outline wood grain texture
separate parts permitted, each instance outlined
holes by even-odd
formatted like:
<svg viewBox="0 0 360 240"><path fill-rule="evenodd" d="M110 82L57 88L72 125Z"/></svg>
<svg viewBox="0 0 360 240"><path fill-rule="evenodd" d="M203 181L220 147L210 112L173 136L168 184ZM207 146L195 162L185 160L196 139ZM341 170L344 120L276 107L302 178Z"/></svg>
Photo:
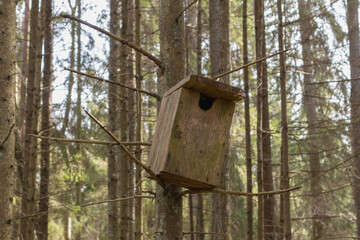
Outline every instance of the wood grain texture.
<svg viewBox="0 0 360 240"><path fill-rule="evenodd" d="M181 83L183 87L177 86L165 93L161 107L154 137L148 161L148 166L163 180L168 183L188 188L212 189L218 185L228 142L227 140L229 136L231 123L235 105L234 101L242 99L242 92L240 89L221 83L219 88L213 85L214 81L191 75L184 79ZM208 110L203 110L199 105L200 98L205 96L213 98L213 101ZM221 82L215 82L216 85ZM207 81L211 81L209 85ZM229 89L232 91L225 91Z"/></svg>
<svg viewBox="0 0 360 240"><path fill-rule="evenodd" d="M245 94L242 90L238 88L221 82L215 81L211 79L195 75L189 75L184 79L177 84L166 92L165 91L164 97L165 97L171 94L175 91L182 87L188 88L198 92L200 92L210 97L215 98L220 98L227 101L234 102L234 103L241 100L245 98Z"/></svg>

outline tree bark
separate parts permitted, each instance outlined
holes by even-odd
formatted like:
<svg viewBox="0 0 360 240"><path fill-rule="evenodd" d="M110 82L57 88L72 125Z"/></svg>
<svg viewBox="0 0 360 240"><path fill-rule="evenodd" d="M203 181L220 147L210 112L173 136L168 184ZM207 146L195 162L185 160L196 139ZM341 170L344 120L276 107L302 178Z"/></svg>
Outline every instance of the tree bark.
<svg viewBox="0 0 360 240"><path fill-rule="evenodd" d="M280 189L287 189L290 187L289 182L289 170L288 147L288 133L287 112L287 108L286 77L285 52L280 55L280 77L281 99L281 164L281 178ZM281 195L280 196L280 239L291 240L291 226L290 197L290 193L288 192ZM277 0L278 22L279 20L278 31L279 47L279 51L284 50L283 35L283 19L282 4L282 0Z"/></svg>
<svg viewBox="0 0 360 240"><path fill-rule="evenodd" d="M360 92L360 81L351 81L351 95L350 99L351 105L352 144L352 153L355 157L354 156L355 167L354 172L355 174L354 179L355 181L353 186L355 207L356 209L356 216L357 234L360 238L360 182L358 176L360 176L360 108L360 102L359 98ZM347 0L347 21L349 41L349 59L350 63L351 79L360 78L360 49L359 44L360 40L359 33L358 15L359 1L355 0Z"/></svg>
<svg viewBox="0 0 360 240"><path fill-rule="evenodd" d="M142 210L143 210L142 202L142 198L136 198L135 203L135 240L143 240L143 226L142 222L143 218ZM141 120L142 112L142 95L138 92L136 96L137 101L136 114L136 141L142 141L142 136L141 132L142 130L142 118ZM141 46L141 31L140 26L141 14L140 9L141 5L140 0L135 0L135 39L139 46ZM139 52L135 52L136 66L136 89L142 89L142 67L141 56ZM136 195L142 195L142 168L138 165L136 165L136 174L135 178L136 188ZM135 157L141 161L142 154L141 153L141 145L137 145L135 151Z"/></svg>
<svg viewBox="0 0 360 240"><path fill-rule="evenodd" d="M185 62L184 19L182 15L179 19L178 17L179 13L184 9L184 2L182 1L160 0L159 26L160 32L160 57L165 70L160 73L160 78L158 82L158 93L161 95L167 90L178 82L183 79L185 72ZM159 240L176 239L182 239L183 235L182 230L182 199L178 195L182 188L167 184L164 189L157 184L156 191L156 224L155 239Z"/></svg>
<svg viewBox="0 0 360 240"><path fill-rule="evenodd" d="M201 46L202 40L202 0L198 0L197 19L197 65L196 63L197 69L197 75L201 76L202 74L202 50ZM204 215L203 202L204 202L202 194L197 194L197 226L197 232L204 232ZM198 234L198 240L204 240L206 235L202 234Z"/></svg>
<svg viewBox="0 0 360 240"><path fill-rule="evenodd" d="M52 1L45 1L45 17L44 32L45 44L44 51L45 49L44 60L43 86L42 103L43 101L42 110L42 115L41 128L43 133L42 136L49 137L51 132L50 129L51 116L50 113L51 93L52 71L53 73L52 66L53 37L52 30ZM49 200L49 183L50 161L50 141L47 139L41 139L41 164L40 179L39 208L39 212L47 212L38 218L39 230L38 236L39 240L48 240L48 220Z"/></svg>
<svg viewBox="0 0 360 240"><path fill-rule="evenodd" d="M136 123L135 98L136 91L129 91L128 94L128 121L129 141L135 141L136 129L135 131ZM135 27L135 4L134 0L128 0L128 27L127 40L134 43L135 37L135 33L134 35ZM127 59L127 86L135 87L134 56L135 53L133 49L128 49L129 53ZM129 240L133 240L135 238L134 221L134 203L135 199L131 199L133 200L128 201L129 207L129 217L128 215L129 223ZM134 164L131 160L129 163L129 191L128 196L134 196L135 193L134 188L134 183L135 177ZM131 152L135 152L135 147L133 146L130 148Z"/></svg>
<svg viewBox="0 0 360 240"><path fill-rule="evenodd" d="M126 154L121 150L119 160L119 175L120 173L119 182L119 197L127 197L129 193L129 160ZM121 141L127 141L129 132L128 125L127 106L128 108L128 92L126 88L120 88L120 102L119 100L120 108L120 129ZM129 224L130 226L129 217L129 201L120 201L120 225L119 229L120 233L120 239L124 239L124 240L129 238ZM126 67L129 51L127 47L124 45L121 49L120 64L120 81L122 84L126 84L127 78L127 71ZM122 38L126 38L128 33L128 2L131 0L122 0L121 17L122 21L121 34Z"/></svg>
<svg viewBox="0 0 360 240"><path fill-rule="evenodd" d="M210 54L211 76L215 76L226 71L230 70L230 56L229 33L229 1L214 0L210 0L209 5L210 42ZM212 232L229 235L229 229L230 213L229 209L230 199L228 195L213 194L213 205L212 228ZM221 175L221 181L218 188L229 189L230 167L229 154L229 150L227 150ZM220 81L225 83L230 84L230 75L220 78ZM212 235L212 239L228 239L228 237L217 235Z"/></svg>
<svg viewBox="0 0 360 240"><path fill-rule="evenodd" d="M38 47L39 35L38 31L39 1L37 0L33 0L30 16L30 42L28 66L28 83L27 88L26 111L25 137L23 167L22 192L22 214L28 215L35 213L35 185L36 163L36 157L33 156L33 148L34 144L30 135L35 133L33 128L36 115L34 115L35 111L36 97L36 83L38 76L36 76L37 66ZM25 240L30 240L34 239L35 218L31 217L30 218L21 219L21 227L20 231Z"/></svg>
<svg viewBox="0 0 360 240"><path fill-rule="evenodd" d="M115 146L108 146L108 199L112 200L117 198L117 194L118 180L116 164L117 156L117 150ZM116 132L118 127L117 123L118 121L118 107L117 100L116 96L117 92L113 86L109 85L108 92L109 110L108 114L108 118L109 130L112 132ZM110 39L110 46L109 69L109 79L115 82L119 82L119 75L118 70L120 66L119 57L119 45L117 40ZM118 240L118 208L116 202L110 202L108 205L108 236L109 240ZM120 4L120 0L110 0L110 32L116 35L120 35L120 14L119 10Z"/></svg>
<svg viewBox="0 0 360 240"><path fill-rule="evenodd" d="M303 64L304 78L303 99L304 109L308 124L307 147L306 151L309 152L310 173L311 185L311 207L313 217L312 224L312 239L315 240L323 238L325 233L323 224L320 216L323 215L323 210L324 204L321 193L322 189L321 180L319 176L321 172L321 167L318 143L318 131L319 133L318 124L319 124L316 109L317 105L316 96L316 86L312 84L314 82L313 77L313 65L311 45L311 37L314 31L314 27L311 21L300 21L300 30L302 49ZM300 18L306 18L311 13L310 2L306 2L305 0L298 0Z"/></svg>
<svg viewBox="0 0 360 240"><path fill-rule="evenodd" d="M10 0L4 0L0 2L0 29L1 33L0 48L0 84L2 89L0 92L0 110L1 114L0 119L0 167L2 171L0 183L0 202L1 206L0 213L0 239L9 240L12 238L12 230L11 225L13 198L14 171L15 167L15 128L15 78L16 74L15 70L15 39L16 27L15 2Z"/></svg>
<svg viewBox="0 0 360 240"><path fill-rule="evenodd" d="M244 68L244 91L247 97L246 96L244 104L245 118L245 130L246 152L246 162L247 184L247 192L252 192L252 156L251 152L250 117L250 102L249 95L249 72L248 68ZM247 27L247 0L244 0L243 3L243 63L244 65L248 63L248 50ZM249 196L247 199L247 205L246 203L247 209L246 213L247 215L247 240L253 240L253 198Z"/></svg>
<svg viewBox="0 0 360 240"><path fill-rule="evenodd" d="M75 135L74 133L76 139L81 139L81 130L82 132L81 123L82 119L81 104L81 94L82 90L81 81L81 75L77 74L77 97L75 113L76 115L76 124ZM81 26L80 22L76 24L77 48L77 55L76 59L77 63L76 62L77 71L81 71ZM76 190L75 195L75 204L79 210L80 209L82 196L82 182L80 179L76 179L75 186ZM81 240L81 236L83 227L81 223L81 217L82 213L79 211L76 215L77 226L74 236L75 240ZM76 0L77 16L79 18L81 18L81 0ZM78 170L81 174L82 170L82 157L80 157L76 163L78 166ZM81 156L81 145L77 144L75 148L76 154L77 155Z"/></svg>

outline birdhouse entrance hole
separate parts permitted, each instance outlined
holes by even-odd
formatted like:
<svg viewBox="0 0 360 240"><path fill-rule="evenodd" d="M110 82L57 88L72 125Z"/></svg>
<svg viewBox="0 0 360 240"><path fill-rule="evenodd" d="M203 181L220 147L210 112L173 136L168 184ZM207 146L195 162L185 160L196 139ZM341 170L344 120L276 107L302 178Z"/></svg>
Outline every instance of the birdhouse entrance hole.
<svg viewBox="0 0 360 240"><path fill-rule="evenodd" d="M209 97L201 93L200 94L199 102L199 106L202 110L206 111L210 109L212 107L213 103L216 99L214 98Z"/></svg>

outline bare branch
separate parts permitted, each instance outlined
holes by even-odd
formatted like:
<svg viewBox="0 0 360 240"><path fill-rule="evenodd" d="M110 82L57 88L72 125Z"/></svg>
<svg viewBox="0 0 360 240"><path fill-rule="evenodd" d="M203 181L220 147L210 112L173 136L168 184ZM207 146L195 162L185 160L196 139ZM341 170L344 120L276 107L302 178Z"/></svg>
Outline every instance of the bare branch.
<svg viewBox="0 0 360 240"><path fill-rule="evenodd" d="M257 193L241 192L235 191L231 191L220 189L190 189L179 193L179 196L183 196L187 194L202 193L216 193L229 195L248 196L255 196L272 195L279 194L296 190L301 188L303 186L297 186L295 187L294 187L287 189L273 191L261 192Z"/></svg>
<svg viewBox="0 0 360 240"><path fill-rule="evenodd" d="M350 79L336 80L325 81L317 82L307 83L310 85L320 84L335 83L347 82L358 81L360 80L360 78L354 78Z"/></svg>
<svg viewBox="0 0 360 240"><path fill-rule="evenodd" d="M213 232L183 232L183 235L198 234L214 235L223 236L227 236L226 234Z"/></svg>
<svg viewBox="0 0 360 240"><path fill-rule="evenodd" d="M198 0L194 0L193 2L188 5L188 6L183 9L176 19L177 22L178 20L185 11L189 9L192 5L196 3Z"/></svg>
<svg viewBox="0 0 360 240"><path fill-rule="evenodd" d="M36 138L45 139L46 139L57 142L70 143L84 143L89 144L108 145L120 145L116 142L104 141L91 140L81 139L67 139L59 138L47 137L35 135L30 135ZM137 145L151 146L151 142L138 142L134 141L136 142L120 142L124 145L132 146Z"/></svg>
<svg viewBox="0 0 360 240"><path fill-rule="evenodd" d="M13 128L14 128L15 124L13 124L10 128L8 134L7 135L0 145L0 150L4 148L3 147L6 142L10 136Z"/></svg>
<svg viewBox="0 0 360 240"><path fill-rule="evenodd" d="M85 204L80 206L82 207L86 207L90 206L95 205L106 203L115 202L121 201L134 199L137 198L147 198L154 199L154 197L152 196L140 196L136 195L131 197L119 198L115 199L107 200L96 202Z"/></svg>
<svg viewBox="0 0 360 240"><path fill-rule="evenodd" d="M94 79L104 82L120 86L121 87L127 88L132 90L135 91L140 92L153 97L159 100L161 100L161 96L155 93L140 89L139 89L126 85L116 82L104 79L93 75L77 71L72 69L66 68L63 69L80 75L88 77Z"/></svg>
<svg viewBox="0 0 360 240"><path fill-rule="evenodd" d="M218 75L212 78L212 80L216 80L216 79L220 78L237 71L245 68L255 64L263 61L269 58L273 57L282 53L290 50L291 49L287 49L275 53L271 55L267 56L257 60L244 65L234 69Z"/></svg>
<svg viewBox="0 0 360 240"><path fill-rule="evenodd" d="M160 60L149 52L145 50L133 43L121 37L115 35L107 31L85 21L65 13L60 14L61 17L76 21L85 25L102 33L110 37L111 38L116 40L142 54L147 57L154 62L157 66L163 70L164 69Z"/></svg>
<svg viewBox="0 0 360 240"><path fill-rule="evenodd" d="M158 184L164 188L165 188L165 185L161 179L148 167L135 157L120 141L115 135L111 132L98 120L90 113L86 110L85 109L86 114L100 126L105 132L119 144L122 149L129 157L133 162L141 166L145 171L149 173L149 174L153 179L157 181Z"/></svg>

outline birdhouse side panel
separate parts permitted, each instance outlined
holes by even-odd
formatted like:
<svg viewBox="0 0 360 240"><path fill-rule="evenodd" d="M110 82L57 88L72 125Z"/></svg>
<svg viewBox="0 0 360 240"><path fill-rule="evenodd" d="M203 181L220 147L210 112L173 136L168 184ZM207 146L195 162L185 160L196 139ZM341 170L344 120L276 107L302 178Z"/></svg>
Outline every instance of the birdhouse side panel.
<svg viewBox="0 0 360 240"><path fill-rule="evenodd" d="M221 99L207 99L211 102L206 102L206 97L200 93L186 88L181 88L181 94L177 111L172 127L168 153L164 172L190 179L201 182L214 186L218 186L226 152L234 108L235 104ZM205 103L200 101L205 97Z"/></svg>
<svg viewBox="0 0 360 240"><path fill-rule="evenodd" d="M157 121L155 132L151 147L147 165L153 170L155 174L159 174L163 169L165 165L166 159L168 152L168 145L170 140L171 132L180 96L180 91L175 91L170 95L164 98L163 98L158 116Z"/></svg>

